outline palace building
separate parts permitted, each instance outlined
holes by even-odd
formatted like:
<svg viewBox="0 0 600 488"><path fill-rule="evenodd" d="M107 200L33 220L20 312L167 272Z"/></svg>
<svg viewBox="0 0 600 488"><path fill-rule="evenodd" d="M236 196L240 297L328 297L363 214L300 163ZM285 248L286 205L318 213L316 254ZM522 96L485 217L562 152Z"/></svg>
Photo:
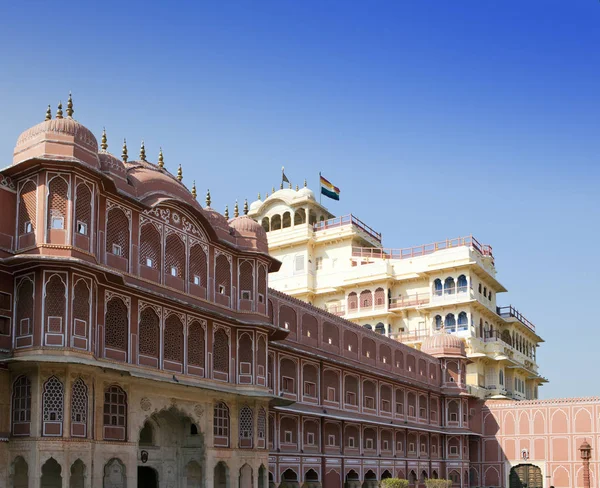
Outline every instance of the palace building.
<svg viewBox="0 0 600 488"><path fill-rule="evenodd" d="M411 257L382 249L380 236L353 217L336 219L315 201L309 189L281 190L230 218L212 209L209 192L204 206L197 202L196 187L184 187L182 167L170 174L161 150L156 164L147 160L143 142L137 159L130 159L125 142L118 157L109 152L106 132L99 143L91 131L75 120L71 98L64 113L60 110L19 135L11 163L0 174L0 391L0 487L21 488L195 488L375 488L384 477L406 477L415 488L429 478L449 478L455 486L569 486L583 474L576 454L585 429L592 450L598 442L600 399L543 402L510 400L533 398L542 379L537 372L534 350L541 340L530 323L512 309L495 309L495 294L504 290L496 280L491 249L469 239L414 251ZM591 459L592 480L597 480L598 463Z"/></svg>
<svg viewBox="0 0 600 488"><path fill-rule="evenodd" d="M382 235L354 216L335 217L315 199L313 192L306 187L296 190L283 188L251 204L249 215L261 223L267 233L270 254L283 264L270 275L270 286L367 328L420 349L424 340L443 329L464 342L469 362L467 369L467 382L469 393L480 398L537 399L538 387L547 381L539 372L536 357L537 347L543 342L534 325L512 306L498 306L497 299L506 289L498 280L491 246L482 244L472 236L448 240L406 249L389 249L382 246Z"/></svg>

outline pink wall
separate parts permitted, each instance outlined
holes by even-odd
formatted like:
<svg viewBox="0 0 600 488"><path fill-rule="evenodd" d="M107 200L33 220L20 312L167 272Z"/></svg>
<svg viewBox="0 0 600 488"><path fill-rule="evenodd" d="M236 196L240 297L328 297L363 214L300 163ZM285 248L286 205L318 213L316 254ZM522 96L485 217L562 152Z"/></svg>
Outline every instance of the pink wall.
<svg viewBox="0 0 600 488"><path fill-rule="evenodd" d="M579 448L585 438L592 447L592 459L590 465L591 487L598 487L600 434L600 397L526 401L514 402L502 400L473 403L470 407L471 419L470 424L474 431L479 432L483 436L472 442L470 455L473 469L477 471L479 483L473 486L508 486L508 477L511 466L526 462L541 467L545 487L583 487L583 474ZM522 457L524 452L528 454L529 460L523 462Z"/></svg>

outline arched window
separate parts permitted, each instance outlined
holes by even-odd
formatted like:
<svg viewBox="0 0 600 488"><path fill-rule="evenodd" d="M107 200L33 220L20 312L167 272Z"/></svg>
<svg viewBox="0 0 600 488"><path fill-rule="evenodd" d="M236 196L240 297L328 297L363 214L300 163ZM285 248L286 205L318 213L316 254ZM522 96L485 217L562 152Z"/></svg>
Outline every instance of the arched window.
<svg viewBox="0 0 600 488"><path fill-rule="evenodd" d="M92 192L87 183L79 183L76 188L75 203L75 234L86 236L91 236L92 208Z"/></svg>
<svg viewBox="0 0 600 488"><path fill-rule="evenodd" d="M450 313L446 315L445 320L445 327L447 330L454 331L456 330L456 320L454 314Z"/></svg>
<svg viewBox="0 0 600 488"><path fill-rule="evenodd" d="M54 375L48 379L44 385L43 400L43 426L42 435L47 436L62 436L62 428L64 405L64 388L62 382L58 380Z"/></svg>
<svg viewBox="0 0 600 488"><path fill-rule="evenodd" d="M504 372L503 370L499 370L499 383L502 385L504 385Z"/></svg>
<svg viewBox="0 0 600 488"><path fill-rule="evenodd" d="M183 363L184 347L184 342L183 325L179 317L175 314L170 314L165 322L164 339L164 359L170 361L181 363Z"/></svg>
<svg viewBox="0 0 600 488"><path fill-rule="evenodd" d="M384 289L380 287L376 289L374 294L375 302L375 306L377 307L381 307L385 306L386 296Z"/></svg>
<svg viewBox="0 0 600 488"><path fill-rule="evenodd" d="M215 441L215 445L221 447L229 447L229 427L230 423L229 410L228 406L223 402L219 402L214 406L213 430Z"/></svg>
<svg viewBox="0 0 600 488"><path fill-rule="evenodd" d="M466 330L468 327L468 317L466 312L463 311L459 313L458 318L458 330Z"/></svg>
<svg viewBox="0 0 600 488"><path fill-rule="evenodd" d="M455 287L455 282L453 278L451 277L447 277L444 283L444 293L447 294L454 294L456 290Z"/></svg>
<svg viewBox="0 0 600 488"><path fill-rule="evenodd" d="M231 266L227 256L220 254L216 257L215 271L216 275L215 284L215 293L222 295L226 297L229 297L231 293Z"/></svg>
<svg viewBox="0 0 600 488"><path fill-rule="evenodd" d="M18 282L17 287L16 320L16 336L29 336L33 334L34 304L34 283L29 277L25 277ZM32 345L31 343L27 345Z"/></svg>
<svg viewBox="0 0 600 488"><path fill-rule="evenodd" d="M457 280L457 290L459 293L463 293L467 292L468 287L468 283L467 279L465 275L460 275Z"/></svg>
<svg viewBox="0 0 600 488"><path fill-rule="evenodd" d="M239 373L243 375L253 375L253 354L254 348L253 343L253 339L250 333L244 333L239 336L238 343L238 351L239 369Z"/></svg>
<svg viewBox="0 0 600 488"><path fill-rule="evenodd" d="M165 246L165 265L164 274L181 279L184 279L186 266L186 250L185 245L181 238L176 233L172 233L167 236Z"/></svg>
<svg viewBox="0 0 600 488"><path fill-rule="evenodd" d="M213 368L215 372L224 373L228 375L229 371L229 337L224 328L220 328L214 333L213 346Z"/></svg>
<svg viewBox="0 0 600 488"><path fill-rule="evenodd" d="M373 327L369 324L364 324L364 326L363 327L369 330L373 330Z"/></svg>
<svg viewBox="0 0 600 488"><path fill-rule="evenodd" d="M287 228L291 226L291 215L289 211L283 214L282 223L282 228Z"/></svg>
<svg viewBox="0 0 600 488"><path fill-rule="evenodd" d="M160 320L157 314L153 308L147 305L140 313L139 330L139 354L155 358L159 358L160 332Z"/></svg>
<svg viewBox="0 0 600 488"><path fill-rule="evenodd" d="M442 327L443 323L441 315L436 315L435 318L435 326L436 330L440 330Z"/></svg>
<svg viewBox="0 0 600 488"><path fill-rule="evenodd" d="M373 296L371 291L369 290L365 290L361 292L360 297L360 308L368 308L372 307L373 301Z"/></svg>
<svg viewBox="0 0 600 488"><path fill-rule="evenodd" d="M347 303L348 301L348 309L350 310L354 310L358 308L358 298L356 293L355 292L351 292L348 296Z"/></svg>
<svg viewBox="0 0 600 488"><path fill-rule="evenodd" d="M25 183L21 188L19 204L19 224L18 235L23 235L33 233L36 228L37 200L37 188L35 183L30 180Z"/></svg>
<svg viewBox="0 0 600 488"><path fill-rule="evenodd" d="M154 446L154 434L152 426L149 422L145 422L142 429L140 431L139 438L138 442L140 446Z"/></svg>
<svg viewBox="0 0 600 488"><path fill-rule="evenodd" d="M142 226L140 233L140 262L139 260L140 265L157 270L162 269L161 262L161 235L153 223L147 223Z"/></svg>
<svg viewBox="0 0 600 488"><path fill-rule="evenodd" d="M266 412L264 408L260 407L258 412L257 423L257 431L258 439L263 439L263 441L266 437Z"/></svg>
<svg viewBox="0 0 600 488"><path fill-rule="evenodd" d="M49 182L47 198L47 226L48 230L62 230L66 229L66 219L68 212L68 184L66 180L60 176L56 176Z"/></svg>
<svg viewBox="0 0 600 488"><path fill-rule="evenodd" d="M73 326L73 336L72 343L74 347L86 349L86 342L81 342L79 338L87 338L88 334L88 326L90 318L90 289L88 283L83 279L79 279L74 287L73 296L73 317L74 321Z"/></svg>
<svg viewBox="0 0 600 488"><path fill-rule="evenodd" d="M306 214L305 209L301 208L297 209L294 215L294 225L298 225L305 224L306 222Z"/></svg>
<svg viewBox="0 0 600 488"><path fill-rule="evenodd" d="M248 406L244 406L239 413L239 440L241 448L253 448L253 411Z"/></svg>
<svg viewBox="0 0 600 488"><path fill-rule="evenodd" d="M80 377L72 384L71 393L71 435L74 437L86 437L87 425L88 397L87 388L84 382Z"/></svg>
<svg viewBox="0 0 600 488"><path fill-rule="evenodd" d="M268 217L264 217L261 222L261 224L266 233L270 231L270 224L269 219Z"/></svg>
<svg viewBox="0 0 600 488"><path fill-rule="evenodd" d="M127 352L128 342L128 310L126 305L120 298L114 297L106 304L105 329L105 347Z"/></svg>
<svg viewBox="0 0 600 488"><path fill-rule="evenodd" d="M66 287L61 276L57 274L53 274L47 281L45 287L44 311L45 313L45 333L58 334L63 334L65 321L66 295Z"/></svg>
<svg viewBox="0 0 600 488"><path fill-rule="evenodd" d="M440 279L436 279L435 281L434 279L434 295L437 296L442 296L443 291L443 287L442 282Z"/></svg>
<svg viewBox="0 0 600 488"><path fill-rule="evenodd" d="M265 303L266 296L267 290L267 280L266 276L267 276L266 266L260 264L258 267L258 303Z"/></svg>
<svg viewBox="0 0 600 488"><path fill-rule="evenodd" d="M384 324L380 322L378 323L377 323L375 327L375 331L380 334L385 334L386 332L386 328Z"/></svg>
<svg viewBox="0 0 600 488"><path fill-rule="evenodd" d="M189 327L187 349L188 347L188 364L194 366L205 368L205 335L204 330L200 322L194 320Z"/></svg>
<svg viewBox="0 0 600 488"><path fill-rule="evenodd" d="M248 261L245 261L240 264L239 271L239 291L240 295L239 298L243 300L254 300L254 267L252 262Z"/></svg>
<svg viewBox="0 0 600 488"><path fill-rule="evenodd" d="M277 230L281 229L281 216L279 215L275 215L271 217L271 230Z"/></svg>
<svg viewBox="0 0 600 488"><path fill-rule="evenodd" d="M207 288L207 255L203 248L200 244L195 244L190 248L189 267L189 282L194 285L204 288Z"/></svg>
<svg viewBox="0 0 600 488"><path fill-rule="evenodd" d="M31 384L29 379L25 376L21 376L13 383L12 400L12 430L13 436L26 436L30 435L31 409Z"/></svg>
<svg viewBox="0 0 600 488"><path fill-rule="evenodd" d="M112 385L107 388L104 393L103 425L104 429L104 440L117 440L122 441L126 440L127 418L127 396L123 389L116 385Z"/></svg>
<svg viewBox="0 0 600 488"><path fill-rule="evenodd" d="M129 244L130 240L129 227L129 219L121 209L114 207L108 211L106 238L106 252L119 256L125 259L129 259Z"/></svg>

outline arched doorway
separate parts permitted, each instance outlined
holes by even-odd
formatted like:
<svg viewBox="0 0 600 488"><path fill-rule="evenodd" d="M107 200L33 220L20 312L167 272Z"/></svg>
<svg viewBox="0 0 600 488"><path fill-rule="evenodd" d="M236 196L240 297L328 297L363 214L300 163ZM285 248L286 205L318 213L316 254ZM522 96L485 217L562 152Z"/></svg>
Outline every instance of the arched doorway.
<svg viewBox="0 0 600 488"><path fill-rule="evenodd" d="M138 488L158 488L158 477L157 473L153 468L146 466L138 466Z"/></svg>
<svg viewBox="0 0 600 488"><path fill-rule="evenodd" d="M509 488L542 488L543 484L543 478L541 468L531 464L521 464L511 468L509 479Z"/></svg>
<svg viewBox="0 0 600 488"><path fill-rule="evenodd" d="M42 467L41 488L61 488L62 486L61 466L58 463L53 457L47 460Z"/></svg>

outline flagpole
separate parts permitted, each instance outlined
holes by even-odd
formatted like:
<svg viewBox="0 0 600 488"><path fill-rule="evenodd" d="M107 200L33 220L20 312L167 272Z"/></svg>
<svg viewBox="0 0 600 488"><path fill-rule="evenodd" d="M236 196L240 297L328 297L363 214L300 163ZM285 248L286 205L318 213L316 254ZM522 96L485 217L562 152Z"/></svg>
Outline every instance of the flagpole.
<svg viewBox="0 0 600 488"><path fill-rule="evenodd" d="M321 172L319 172L319 186L318 184L319 190L319 204L321 205L322 194L321 189Z"/></svg>

